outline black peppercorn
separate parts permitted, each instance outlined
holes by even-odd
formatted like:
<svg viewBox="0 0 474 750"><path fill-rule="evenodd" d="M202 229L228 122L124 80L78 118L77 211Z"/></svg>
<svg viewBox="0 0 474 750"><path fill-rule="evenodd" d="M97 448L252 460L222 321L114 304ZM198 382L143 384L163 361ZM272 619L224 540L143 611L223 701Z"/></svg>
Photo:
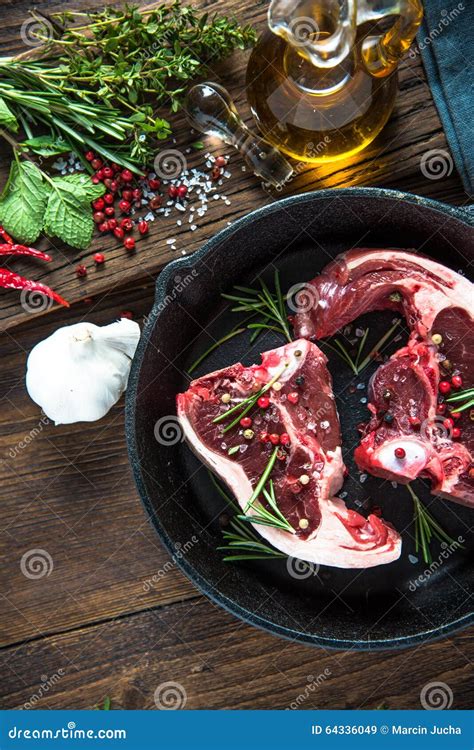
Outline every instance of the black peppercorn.
<svg viewBox="0 0 474 750"><path fill-rule="evenodd" d="M392 414L388 413L386 413L384 417L384 421L387 423L391 424L393 422L394 418L394 417Z"/></svg>
<svg viewBox="0 0 474 750"><path fill-rule="evenodd" d="M305 379L303 375L298 375L295 380L295 382L297 386L301 386L304 385L305 381Z"/></svg>

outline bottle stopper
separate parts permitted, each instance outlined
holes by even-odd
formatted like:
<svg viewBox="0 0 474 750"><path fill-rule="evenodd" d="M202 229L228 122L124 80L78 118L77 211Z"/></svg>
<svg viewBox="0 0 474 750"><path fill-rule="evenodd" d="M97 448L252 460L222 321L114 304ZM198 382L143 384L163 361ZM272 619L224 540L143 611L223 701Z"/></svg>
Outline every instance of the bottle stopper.
<svg viewBox="0 0 474 750"><path fill-rule="evenodd" d="M193 86L188 92L185 103L185 109L189 121L192 127L205 134L216 137L237 149L254 173L275 187L280 187L293 176L293 169L288 161L283 157L279 151L262 138L250 131L241 118L228 91L221 85L211 82L205 82Z"/></svg>

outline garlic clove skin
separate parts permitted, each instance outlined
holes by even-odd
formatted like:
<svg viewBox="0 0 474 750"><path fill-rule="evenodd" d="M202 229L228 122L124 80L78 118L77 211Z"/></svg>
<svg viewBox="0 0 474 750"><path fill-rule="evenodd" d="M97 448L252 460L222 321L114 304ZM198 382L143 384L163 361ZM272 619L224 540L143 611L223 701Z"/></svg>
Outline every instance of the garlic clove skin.
<svg viewBox="0 0 474 750"><path fill-rule="evenodd" d="M27 360L26 386L29 395L57 425L86 421L95 421L103 417L118 400L126 389L132 360L140 337L140 329L137 323L126 318L102 327L84 322L60 328L33 348Z"/></svg>

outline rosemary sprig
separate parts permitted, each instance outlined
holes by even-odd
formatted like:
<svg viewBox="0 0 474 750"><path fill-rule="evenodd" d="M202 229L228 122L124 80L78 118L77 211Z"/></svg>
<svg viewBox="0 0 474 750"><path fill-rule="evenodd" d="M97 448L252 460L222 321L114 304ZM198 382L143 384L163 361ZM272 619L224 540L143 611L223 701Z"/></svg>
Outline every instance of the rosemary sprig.
<svg viewBox="0 0 474 750"><path fill-rule="evenodd" d="M363 371L372 360L375 354L380 351L383 346L391 337L400 323L398 319L390 328L371 349L367 355L360 362L370 329L366 328L359 342L355 358L352 357L343 343L336 337L332 343L326 341L322 342L323 347L326 346L333 351L352 369L353 373L357 376Z"/></svg>
<svg viewBox="0 0 474 750"><path fill-rule="evenodd" d="M284 336L290 343L292 339L285 311L285 298L282 294L279 275L279 271L275 269L274 278L275 292L271 292L265 282L259 279L260 289L253 289L249 287L238 286L233 287L237 294L222 294L223 299L236 303L231 312L249 312L251 313L228 333L212 345L192 363L188 370L189 375L218 347L230 339L246 330L251 331L249 343L253 344L260 334L265 330L271 330Z"/></svg>
<svg viewBox="0 0 474 750"><path fill-rule="evenodd" d="M241 401L223 413L213 419L213 423L218 423L226 419L233 414L238 413L236 417L224 428L223 433L227 432L239 423L242 418L251 410L261 396L266 393L281 376L287 366L286 364L283 369L276 374L273 378L255 393L251 396Z"/></svg>
<svg viewBox="0 0 474 750"><path fill-rule="evenodd" d="M285 558L288 556L276 550L262 541L254 532L251 526L242 522L236 515L230 522L231 531L222 531L223 539L228 543L224 546L217 547L219 550L231 553L222 559L226 562L235 562L243 560L256 560L278 558ZM218 493L235 513L240 513L240 508L236 503L222 488L216 480L212 473L208 472L211 480Z"/></svg>
<svg viewBox="0 0 474 750"><path fill-rule="evenodd" d="M104 699L103 703L104 704L95 706L95 710L111 710L111 698L107 695Z"/></svg>
<svg viewBox="0 0 474 750"><path fill-rule="evenodd" d="M217 348L227 341L231 339L235 336L245 331L245 328L235 328L230 332L211 345L201 356L196 359L188 369L188 374L191 374L207 356L213 352Z"/></svg>
<svg viewBox="0 0 474 750"><path fill-rule="evenodd" d="M279 449L277 445L273 450L270 458L254 490L245 507L244 512L246 513L252 505L254 501L258 498L262 491L270 475L276 461L277 455Z"/></svg>
<svg viewBox="0 0 474 750"><path fill-rule="evenodd" d="M208 63L220 61L236 48L242 49L254 42L256 33L248 26L239 26L234 19L215 14L204 14L190 6L176 1L145 10L129 4L119 10L110 7L80 15L85 21L78 27L75 13L55 13L52 21L32 11L35 21L27 32L45 44L19 57L0 57L0 96L19 123L27 122L56 136L59 132L76 152L92 150L108 160L138 171L156 155L156 139L166 138L171 132L171 125L157 113L156 107L165 106L169 114L179 110L188 82L203 74ZM117 141L111 157L107 156L109 137Z"/></svg>
<svg viewBox="0 0 474 750"><path fill-rule="evenodd" d="M268 489L263 485L259 494L263 494L273 512L269 511L259 502L258 508L254 506L258 497L249 505L256 512L252 515L238 515L239 519L253 523L274 527L290 533L295 533L294 529L281 512L277 504L273 482L271 479L268 484ZM246 510L250 507L248 504Z"/></svg>
<svg viewBox="0 0 474 750"><path fill-rule="evenodd" d="M278 507L273 482L269 477L273 469L279 449L275 447L269 460L244 510L244 514L240 513L240 509L234 501L232 501L212 477L213 484L218 490L220 494L237 514L230 524L233 528L233 533L224 531L224 537L231 548L237 547L241 552L245 550L245 557L239 555L237 559L250 559L248 551L252 549L252 559L261 559L262 555L266 557L270 555L275 556L272 549L259 540L253 533L249 533L246 524L259 524L276 528L294 534L294 529L289 523ZM259 499L262 494L272 510L265 508ZM250 515L246 514L250 508L254 512ZM278 556L287 556L278 554Z"/></svg>
<svg viewBox="0 0 474 750"><path fill-rule="evenodd" d="M278 270L274 271L274 291L272 293L262 278L257 279L261 288L255 289L239 285L234 286L235 294L222 294L223 298L236 303L231 311L236 313L249 312L262 317L259 321L247 326L250 330L254 329L254 341L259 332L266 330L271 330L282 334L290 343L292 339L285 310L285 300L282 294Z"/></svg>
<svg viewBox="0 0 474 750"><path fill-rule="evenodd" d="M458 391L457 393L450 396L446 399L447 402L456 404L455 409L456 412L461 412L473 407L474 407L474 388L469 388ZM459 406L457 406L457 402L461 402Z"/></svg>
<svg viewBox="0 0 474 750"><path fill-rule="evenodd" d="M432 559L430 545L434 536L440 543L443 542L450 546L455 545L462 549L462 545L447 534L424 506L409 483L406 487L413 501L414 511L415 535L415 552L422 551L424 562L431 565Z"/></svg>

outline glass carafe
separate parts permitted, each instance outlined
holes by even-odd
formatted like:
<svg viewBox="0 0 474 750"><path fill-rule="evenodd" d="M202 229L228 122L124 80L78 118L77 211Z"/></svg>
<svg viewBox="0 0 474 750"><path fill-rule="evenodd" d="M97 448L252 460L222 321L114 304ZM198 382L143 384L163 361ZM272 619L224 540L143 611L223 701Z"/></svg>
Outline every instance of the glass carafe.
<svg viewBox="0 0 474 750"><path fill-rule="evenodd" d="M367 146L377 135L388 120L394 104L397 88L397 66L403 54L410 46L422 19L423 10L421 0L272 0L268 13L268 29L259 39L251 55L247 70L247 91L251 109L263 136L280 150L298 160L317 164L347 158Z"/></svg>

